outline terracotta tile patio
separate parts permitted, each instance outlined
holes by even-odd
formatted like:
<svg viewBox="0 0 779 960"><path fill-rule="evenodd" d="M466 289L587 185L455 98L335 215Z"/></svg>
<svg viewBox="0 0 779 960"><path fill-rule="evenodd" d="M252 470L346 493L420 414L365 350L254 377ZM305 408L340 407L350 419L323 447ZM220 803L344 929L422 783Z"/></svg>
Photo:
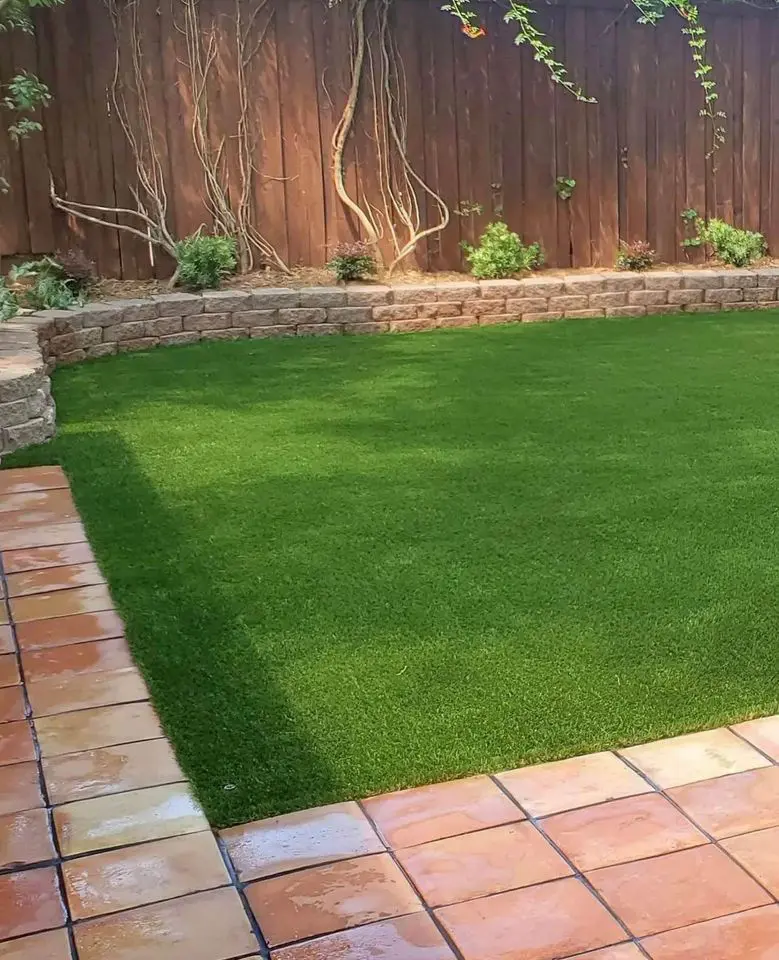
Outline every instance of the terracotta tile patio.
<svg viewBox="0 0 779 960"><path fill-rule="evenodd" d="M0 472L0 960L380 960L779 960L779 716L644 745L324 807L212 832L182 775L130 655L122 626L76 513L65 476L58 468Z"/></svg>

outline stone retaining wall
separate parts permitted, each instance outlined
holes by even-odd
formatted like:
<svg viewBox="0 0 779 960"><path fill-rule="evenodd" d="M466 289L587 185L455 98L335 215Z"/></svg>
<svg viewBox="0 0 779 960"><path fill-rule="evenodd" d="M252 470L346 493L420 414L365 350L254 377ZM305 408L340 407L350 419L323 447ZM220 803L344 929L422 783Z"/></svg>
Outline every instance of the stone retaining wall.
<svg viewBox="0 0 779 960"><path fill-rule="evenodd" d="M48 374L56 365L123 352L212 340L266 337L405 332L521 321L532 322L567 318L624 317L678 313L778 308L779 268L750 270L715 269L652 271L643 275L618 272L548 276L543 274L520 280L463 281L417 285L351 285L347 287L208 291L201 294L173 293L145 299L98 303L67 311L46 311L13 320L0 327L0 454L49 439L54 433L54 407Z"/></svg>

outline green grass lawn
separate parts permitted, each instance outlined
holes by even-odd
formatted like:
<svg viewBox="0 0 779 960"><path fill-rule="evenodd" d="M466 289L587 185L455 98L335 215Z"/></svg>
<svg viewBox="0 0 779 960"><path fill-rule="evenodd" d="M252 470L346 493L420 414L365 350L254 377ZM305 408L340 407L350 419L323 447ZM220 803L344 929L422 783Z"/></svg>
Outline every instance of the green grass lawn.
<svg viewBox="0 0 779 960"><path fill-rule="evenodd" d="M62 463L167 728L211 819L220 825L385 790L636 742L779 710L779 317L764 314L565 322L401 336L215 343L108 359L55 373L61 432L54 444L7 459L3 465Z"/></svg>

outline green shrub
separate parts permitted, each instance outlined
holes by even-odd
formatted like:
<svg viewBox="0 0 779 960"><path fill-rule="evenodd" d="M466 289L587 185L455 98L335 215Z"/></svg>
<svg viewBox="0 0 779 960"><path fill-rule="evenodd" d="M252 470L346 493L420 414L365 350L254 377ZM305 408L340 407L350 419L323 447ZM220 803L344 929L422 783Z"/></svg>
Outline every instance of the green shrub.
<svg viewBox="0 0 779 960"><path fill-rule="evenodd" d="M196 233L177 243L176 250L178 269L178 282L183 286L194 290L218 288L225 278L235 273L237 266L237 249L235 239L231 236Z"/></svg>
<svg viewBox="0 0 779 960"><path fill-rule="evenodd" d="M492 279L509 277L513 274L537 268L543 264L543 253L539 244L535 243L525 246L518 235L510 230L505 223L499 221L488 225L481 237L477 247L464 243L463 247L473 275L478 278Z"/></svg>
<svg viewBox="0 0 779 960"><path fill-rule="evenodd" d="M77 281L67 277L62 266L53 257L44 257L38 260L26 262L12 269L9 274L11 281L19 286L17 300L21 306L35 310L50 309L64 309L84 302L84 297Z"/></svg>
<svg viewBox="0 0 779 960"><path fill-rule="evenodd" d="M336 246L332 259L328 262L327 266L335 275L337 280L343 282L364 279L375 274L377 270L376 260L368 244L361 241L349 243L341 243Z"/></svg>
<svg viewBox="0 0 779 960"><path fill-rule="evenodd" d="M654 264L656 255L647 242L643 241L635 241L631 243L620 242L620 249L616 259L616 268L623 270L641 271L649 269Z"/></svg>
<svg viewBox="0 0 779 960"><path fill-rule="evenodd" d="M18 312L18 305L16 297L12 290L9 289L4 278L0 276L0 322L4 322L12 318Z"/></svg>
<svg viewBox="0 0 779 960"><path fill-rule="evenodd" d="M685 247L707 246L721 262L737 267L746 267L763 257L766 252L766 241L761 233L737 228L720 219L713 219L706 221L694 210L685 210L681 217L695 230L695 235L683 241Z"/></svg>

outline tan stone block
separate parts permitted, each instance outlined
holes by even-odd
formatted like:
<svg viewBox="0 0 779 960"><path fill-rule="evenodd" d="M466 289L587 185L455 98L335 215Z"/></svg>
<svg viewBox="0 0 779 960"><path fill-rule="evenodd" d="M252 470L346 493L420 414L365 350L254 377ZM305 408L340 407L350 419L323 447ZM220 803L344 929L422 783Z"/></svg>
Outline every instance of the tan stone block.
<svg viewBox="0 0 779 960"><path fill-rule="evenodd" d="M303 308L316 308L343 307L347 306L347 289L343 287L312 287L299 289L299 305Z"/></svg>
<svg viewBox="0 0 779 960"><path fill-rule="evenodd" d="M388 306L377 306L372 308L373 321L387 321L391 322L400 321L409 321L417 318L417 306L386 305Z"/></svg>
<svg viewBox="0 0 779 960"><path fill-rule="evenodd" d="M148 321L146 325L146 331L147 336L158 337L170 335L181 332L183 328L183 320L182 316L165 316L154 320Z"/></svg>
<svg viewBox="0 0 779 960"><path fill-rule="evenodd" d="M249 291L233 289L229 290L207 290L202 292L203 310L206 313L224 314L245 311L253 308L252 295Z"/></svg>
<svg viewBox="0 0 779 960"><path fill-rule="evenodd" d="M159 314L159 309L158 304L151 300L145 299L136 299L134 300L124 300L120 302L121 310L121 324L125 324L150 320L156 318Z"/></svg>
<svg viewBox="0 0 779 960"><path fill-rule="evenodd" d="M374 334L385 333L389 331L389 322L373 321L365 322L348 323L344 324L344 332L347 334Z"/></svg>
<svg viewBox="0 0 779 960"><path fill-rule="evenodd" d="M191 293L176 292L162 295L157 295L152 298L157 305L160 317L181 317L203 312L204 303L201 295Z"/></svg>
<svg viewBox="0 0 779 960"><path fill-rule="evenodd" d="M231 327L231 328L215 330L206 330L201 333L201 341L211 340L224 341L233 341L249 337L247 328L237 328Z"/></svg>
<svg viewBox="0 0 779 960"><path fill-rule="evenodd" d="M752 270L744 268L737 268L722 273L724 287L735 287L743 289L748 288L753 288L758 286L758 276L756 272Z"/></svg>
<svg viewBox="0 0 779 960"><path fill-rule="evenodd" d="M548 308L549 312L564 312L578 310L588 309L589 304L589 300L588 296L581 295L577 296L569 295L550 297Z"/></svg>
<svg viewBox="0 0 779 960"><path fill-rule="evenodd" d="M160 346L173 346L190 344L199 342L200 338L200 333L196 331L184 332L161 337L160 340Z"/></svg>
<svg viewBox="0 0 779 960"><path fill-rule="evenodd" d="M567 296L578 296L594 294L605 291L605 278L601 275L594 274L592 275L579 275L566 277L564 284L564 294Z"/></svg>
<svg viewBox="0 0 779 960"><path fill-rule="evenodd" d="M744 297L745 301L760 302L772 302L777 300L777 288L773 287L756 287L744 289Z"/></svg>
<svg viewBox="0 0 779 960"><path fill-rule="evenodd" d="M525 313L536 312L546 312L548 307L548 298L542 297L528 297L516 299L507 299L506 304L506 313L520 315Z"/></svg>
<svg viewBox="0 0 779 960"><path fill-rule="evenodd" d="M399 285L391 288L392 303L403 305L410 304L433 303L437 301L437 287L433 284L421 284L417 285Z"/></svg>
<svg viewBox="0 0 779 960"><path fill-rule="evenodd" d="M279 325L275 326L266 326L248 328L251 338L267 338L292 337L296 335L296 331L294 326L284 326Z"/></svg>
<svg viewBox="0 0 779 960"><path fill-rule="evenodd" d="M232 326L239 327L274 326L279 324L279 316L277 310L250 310L252 311L237 312L232 315Z"/></svg>
<svg viewBox="0 0 779 960"><path fill-rule="evenodd" d="M132 340L145 336L146 327L146 320L136 320L138 321L123 322L113 326L104 328L103 338L104 342Z"/></svg>
<svg viewBox="0 0 779 960"><path fill-rule="evenodd" d="M115 355L118 351L116 342L105 343L97 344L88 348L86 351L88 358L97 358L106 356Z"/></svg>
<svg viewBox="0 0 779 960"><path fill-rule="evenodd" d="M682 274L682 289L715 289L723 287L723 280L722 271L706 270L696 270L692 271L687 271Z"/></svg>
<svg viewBox="0 0 779 960"><path fill-rule="evenodd" d="M534 313L530 313L523 315L522 322L527 323L542 322L558 320L562 319L562 313L554 311L546 311L548 312Z"/></svg>
<svg viewBox="0 0 779 960"><path fill-rule="evenodd" d="M658 305L667 303L668 293L666 290L657 290L630 291L628 295L628 303L631 305L652 307Z"/></svg>
<svg viewBox="0 0 779 960"><path fill-rule="evenodd" d="M521 317L514 315L497 313L499 314L483 314L478 317L478 324L482 326L513 323L521 322L528 314Z"/></svg>
<svg viewBox="0 0 779 960"><path fill-rule="evenodd" d="M591 309L572 311L565 311L565 318L578 318L582 319L599 318L604 316L604 308L599 309Z"/></svg>
<svg viewBox="0 0 779 960"><path fill-rule="evenodd" d="M701 303L696 303L685 305L683 308L683 312L688 313L700 313L705 314L719 312L721 308L721 304L712 302L705 302Z"/></svg>
<svg viewBox="0 0 779 960"><path fill-rule="evenodd" d="M382 305L390 302L391 288L385 285L377 285L365 284L363 285L350 285L346 287L347 295L347 305L357 307Z"/></svg>
<svg viewBox="0 0 779 960"><path fill-rule="evenodd" d="M499 279L495 280L483 280L479 281L479 286L481 294L481 298L489 300L511 298L518 298L520 295L520 281L512 279Z"/></svg>
<svg viewBox="0 0 779 960"><path fill-rule="evenodd" d="M450 302L440 303L421 305L418 308L418 316L423 319L432 318L448 318L460 316L462 311L462 302Z"/></svg>
<svg viewBox="0 0 779 960"><path fill-rule="evenodd" d="M606 293L616 293L629 292L633 290L645 289L643 275L631 272L619 273L618 272L607 274L604 278L604 288Z"/></svg>
<svg viewBox="0 0 779 960"><path fill-rule="evenodd" d="M682 289L682 284L683 274L678 271L650 271L644 274L644 285L646 290L663 290L668 291Z"/></svg>
<svg viewBox="0 0 779 960"><path fill-rule="evenodd" d="M183 317L183 327L184 331L198 331L222 329L227 329L233 324L232 314L224 313L222 314L211 313L207 314L199 314Z"/></svg>
<svg viewBox="0 0 779 960"><path fill-rule="evenodd" d="M467 315L463 316L445 316L440 319L439 326L442 328L454 328L474 326L478 324L478 318L472 315Z"/></svg>
<svg viewBox="0 0 779 960"><path fill-rule="evenodd" d="M722 288L720 289L706 289L704 298L706 302L731 303L743 302L744 297L742 288Z"/></svg>
<svg viewBox="0 0 779 960"><path fill-rule="evenodd" d="M646 316L648 309L644 306L637 306L626 306L606 309L605 313L607 317L624 318L628 318Z"/></svg>
<svg viewBox="0 0 779 960"><path fill-rule="evenodd" d="M438 320L433 318L425 319L420 318L412 320L398 320L390 322L390 332L397 333L403 333L416 332L436 329L439 325Z"/></svg>
<svg viewBox="0 0 779 960"><path fill-rule="evenodd" d="M146 337L120 341L118 343L118 352L130 352L146 350L150 349L158 345L158 338Z"/></svg>
<svg viewBox="0 0 779 960"><path fill-rule="evenodd" d="M444 302L459 302L480 297L480 291L478 281L453 281L451 282L442 282L437 284L437 290L438 300Z"/></svg>
<svg viewBox="0 0 779 960"><path fill-rule="evenodd" d="M372 322L372 311L370 306L363 306L361 307L332 307L327 310L327 321L330 323L348 323L350 324Z"/></svg>
<svg viewBox="0 0 779 960"><path fill-rule="evenodd" d="M506 300L491 300L477 299L463 302L462 309L463 314L478 316L489 314L493 315L499 313L506 313Z"/></svg>
<svg viewBox="0 0 779 960"><path fill-rule="evenodd" d="M702 289L681 289L677 290L670 290L668 294L668 300L669 304L684 305L700 302L702 302L704 293Z"/></svg>
<svg viewBox="0 0 779 960"><path fill-rule="evenodd" d="M299 291L288 288L256 288L251 291L251 305L242 309L266 310L287 309L296 308L299 304Z"/></svg>
<svg viewBox="0 0 779 960"><path fill-rule="evenodd" d="M339 335L343 333L343 328L342 324L337 324L323 323L321 324L303 324L296 326L297 334L301 336L316 336Z"/></svg>
<svg viewBox="0 0 779 960"><path fill-rule="evenodd" d="M564 294L564 281L559 279L531 277L519 280L519 291L515 294L510 295L515 298L531 298L538 297L547 298Z"/></svg>
<svg viewBox="0 0 779 960"><path fill-rule="evenodd" d="M290 324L296 326L301 324L310 325L321 323L325 323L327 319L327 311L323 308L296 308L294 309L282 309L278 311L280 325Z"/></svg>
<svg viewBox="0 0 779 960"><path fill-rule="evenodd" d="M628 291L623 292L608 292L592 294L589 298L589 305L591 309L609 308L614 307L623 306L627 304L628 296Z"/></svg>
<svg viewBox="0 0 779 960"><path fill-rule="evenodd" d="M758 286L763 287L779 287L779 268L773 267L768 268L760 268L754 271L758 279Z"/></svg>

